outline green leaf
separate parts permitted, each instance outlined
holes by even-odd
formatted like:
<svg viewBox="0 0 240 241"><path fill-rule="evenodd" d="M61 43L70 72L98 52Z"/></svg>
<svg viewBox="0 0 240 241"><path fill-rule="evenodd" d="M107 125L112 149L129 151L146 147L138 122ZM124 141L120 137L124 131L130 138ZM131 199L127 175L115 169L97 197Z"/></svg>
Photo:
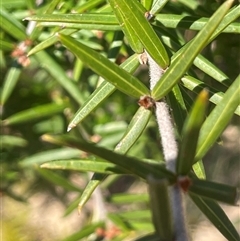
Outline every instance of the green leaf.
<svg viewBox="0 0 240 241"><path fill-rule="evenodd" d="M149 91L145 85L141 83L138 79L116 65L100 54L99 54L90 48L84 45L72 38L68 36L62 35L58 35L63 44L87 65L92 69L98 74L114 85L120 90L125 93L131 96L139 98L140 97L149 94Z"/></svg>
<svg viewBox="0 0 240 241"><path fill-rule="evenodd" d="M1 24L1 28L5 31L10 35L16 39L19 40L25 40L27 36L25 32L25 28L24 27L13 15L9 13L2 7L1 6L0 12Z"/></svg>
<svg viewBox="0 0 240 241"><path fill-rule="evenodd" d="M142 53L143 51L143 46L141 42L137 36L133 33L131 27L124 22L125 20L123 15L119 8L115 7L114 2L114 1L109 0L111 1L109 1L113 11L116 16L120 26L121 26L121 28L128 41L128 43L135 53Z"/></svg>
<svg viewBox="0 0 240 241"><path fill-rule="evenodd" d="M67 146L74 147L93 154L111 162L117 165L123 169L129 174L133 174L144 179L146 179L148 175L152 174L154 176L160 178L167 178L171 182L175 182L175 175L171 172L167 170L163 165L146 163L136 158L120 154L97 146L93 144L81 142L78 140L71 139L67 137L61 137L45 135L41 138L45 141L55 144Z"/></svg>
<svg viewBox="0 0 240 241"><path fill-rule="evenodd" d="M228 185L212 182L206 180L196 179L191 179L191 184L188 190L188 192L202 197L207 198L213 199L217 201L219 201L230 204L235 205L237 200L237 188Z"/></svg>
<svg viewBox="0 0 240 241"><path fill-rule="evenodd" d="M77 125L95 109L111 94L115 91L116 87L110 83L106 81L103 81L103 82L87 99L76 113L71 121L68 126L68 131L69 131ZM138 60L137 55L134 55L129 58L122 64L120 66L125 70L131 73L133 73L139 65L139 61Z"/></svg>
<svg viewBox="0 0 240 241"><path fill-rule="evenodd" d="M110 2L113 9L118 8L121 13L124 26L126 25L132 33L132 35L136 35L142 43L143 46L159 65L164 69L168 68L169 62L169 58L167 52L157 35L144 15L144 11L142 6L139 2L135 1L130 1L124 0L120 1L112 0L108 2Z"/></svg>
<svg viewBox="0 0 240 241"><path fill-rule="evenodd" d="M227 240L232 241L239 241L240 238L238 233L229 219L225 213L222 209L215 201L199 197L199 196L189 193L189 194L191 198L198 207L213 224L224 236Z"/></svg>
<svg viewBox="0 0 240 241"><path fill-rule="evenodd" d="M207 22L210 19L206 18L202 17L202 18L192 16L188 16L173 14L157 14L155 17L156 23L154 23L158 26L159 25L163 26L167 28L171 28L175 29L178 28L194 30L201 30ZM240 33L240 27L238 23L231 23L230 25L225 28L220 32L229 33ZM221 22L220 26L224 26L224 21L223 23ZM224 19L228 16L227 15L226 15L223 20L227 21ZM237 12L234 11L236 15ZM152 13L152 10L149 12ZM162 2L161 0L159 1Z"/></svg>
<svg viewBox="0 0 240 241"><path fill-rule="evenodd" d="M143 5L145 9L149 11L151 8L154 1L155 0L141 0L141 4Z"/></svg>
<svg viewBox="0 0 240 241"><path fill-rule="evenodd" d="M115 16L111 13L91 13L77 14L73 13L75 14L49 14L35 15L27 17L23 20L42 22L61 22L62 24L69 23L76 23L88 25L109 25L115 25L119 24Z"/></svg>
<svg viewBox="0 0 240 241"><path fill-rule="evenodd" d="M184 86L185 87L190 90L197 94L205 88L209 89L210 94L212 94L212 95L209 100L211 102L217 105L221 102L224 96L224 93L220 92L217 92L217 90L211 88L211 86L205 85L205 83L191 76L185 75L181 80ZM240 105L238 105L234 113L238 115L240 115Z"/></svg>
<svg viewBox="0 0 240 241"><path fill-rule="evenodd" d="M45 151L37 153L20 160L19 164L24 167L27 166L33 165L37 165L41 164L45 162L61 159L76 158L80 156L82 152L73 148L65 147L67 148L62 147L64 148L59 148Z"/></svg>
<svg viewBox="0 0 240 241"><path fill-rule="evenodd" d="M180 50L180 54L176 53L175 58L171 65L164 74L161 79L155 86L152 92L152 97L156 100L158 100L165 96L173 87L187 70L190 66L195 58L205 46L208 42L212 35L214 31L218 26L226 13L231 6L233 0L229 0L224 2L221 7L217 10L204 27L198 34L190 43L187 48L184 48L184 51Z"/></svg>
<svg viewBox="0 0 240 241"><path fill-rule="evenodd" d="M182 139L181 143L178 157L176 165L176 170L179 175L187 175L191 169L193 164L194 159L196 152L196 150L198 139L200 129L204 121L208 102L208 92L207 90L203 90L199 95L196 100L192 109L186 121L185 122L182 133Z"/></svg>
<svg viewBox="0 0 240 241"><path fill-rule="evenodd" d="M193 165L193 168L194 172L199 179L206 179L206 175L204 166L202 160L199 161Z"/></svg>
<svg viewBox="0 0 240 241"><path fill-rule="evenodd" d="M42 176L47 180L53 183L58 186L60 186L67 190L71 191L75 191L80 192L81 190L81 189L77 187L70 182L65 178L64 178L60 175L55 172L49 171L50 170L45 170L37 169L37 170L41 176Z"/></svg>
<svg viewBox="0 0 240 241"><path fill-rule="evenodd" d="M128 151L136 142L142 133L146 126L149 120L152 112L142 107L140 107L132 119L124 135L118 144L115 149L116 152L124 154L128 152ZM108 176L106 175L95 173L92 178L87 185L80 199L78 208L80 212L82 208L87 201L90 197L92 193L95 189L100 183L102 181Z"/></svg>
<svg viewBox="0 0 240 241"><path fill-rule="evenodd" d="M62 67L48 54L44 51L37 52L34 56L37 60L42 68L44 68L55 80L59 82L59 83L70 95L77 103L81 104L84 102L83 97L83 96L76 83L68 77Z"/></svg>
<svg viewBox="0 0 240 241"><path fill-rule="evenodd" d="M32 121L39 119L59 113L63 112L63 110L67 107L68 103L64 102L60 104L58 104L54 103L42 105L35 107L16 113L4 120L3 120L2 124L6 126L9 125L13 125L20 124Z"/></svg>
<svg viewBox="0 0 240 241"><path fill-rule="evenodd" d="M21 69L20 67L11 67L8 71L5 77L3 86L1 96L1 101L0 105L5 105L6 102L10 96L13 90L16 85L22 70Z"/></svg>
<svg viewBox="0 0 240 241"><path fill-rule="evenodd" d="M111 203L118 204L135 203L140 202L144 202L148 203L149 201L149 195L145 193L139 194L133 193L135 194L127 193L118 193L120 194L115 194L111 195L109 200Z"/></svg>
<svg viewBox="0 0 240 241"><path fill-rule="evenodd" d="M165 179L159 180L155 179L150 176L148 179L149 190L151 207L153 220L156 232L161 240L173 240L174 233L173 230L173 223L171 210L170 205L170 199L168 190L169 186L168 185L168 181Z"/></svg>
<svg viewBox="0 0 240 241"><path fill-rule="evenodd" d="M96 231L97 228L102 228L104 227L104 223L100 222L102 223L92 223L82 228L81 229L81 230L75 233L68 237L63 239L62 241L74 241L81 240L81 239L86 237L92 234Z"/></svg>
<svg viewBox="0 0 240 241"><path fill-rule="evenodd" d="M205 121L201 129L197 148L197 152L195 158L195 162L201 159L207 152L215 142L222 132L225 129L233 115L237 107L240 103L239 97L240 95L240 75L237 78L229 88L224 95L220 103L214 108Z"/></svg>
<svg viewBox="0 0 240 241"><path fill-rule="evenodd" d="M32 55L52 45L58 41L58 37L55 35L54 35L50 37L40 43L33 48L28 52L28 56ZM78 30L75 29L64 29L58 32L68 35L70 35Z"/></svg>
<svg viewBox="0 0 240 241"><path fill-rule="evenodd" d="M162 9L169 0L158 0L154 1L154 3L150 11L151 12L149 13L154 15L162 10ZM157 14L156 18L158 16Z"/></svg>
<svg viewBox="0 0 240 241"><path fill-rule="evenodd" d="M10 146L15 147L23 147L27 146L28 142L24 139L20 137L7 135L0 135L1 143L1 148L5 148Z"/></svg>
<svg viewBox="0 0 240 241"><path fill-rule="evenodd" d="M60 160L48 162L41 165L41 168L53 169L72 170L86 172L91 172L109 174L127 174L126 172L114 164L106 162L100 161L94 161L77 159L73 159L67 160L68 159L64 160Z"/></svg>

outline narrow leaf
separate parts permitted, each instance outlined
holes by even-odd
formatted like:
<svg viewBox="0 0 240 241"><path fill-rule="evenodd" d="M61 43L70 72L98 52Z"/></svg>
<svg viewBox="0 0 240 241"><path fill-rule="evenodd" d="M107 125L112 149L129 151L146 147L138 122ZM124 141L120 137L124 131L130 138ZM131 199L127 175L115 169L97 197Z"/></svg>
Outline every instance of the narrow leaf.
<svg viewBox="0 0 240 241"><path fill-rule="evenodd" d="M215 142L222 132L226 127L233 115L237 107L240 103L240 98L239 100L240 92L240 75L237 78L229 88L224 95L221 101L212 111L208 117L205 121L201 129L198 143L197 152L195 158L195 162L201 159L207 152Z"/></svg>
<svg viewBox="0 0 240 241"><path fill-rule="evenodd" d="M198 196L199 195L194 195L189 193L189 194L191 198L198 207L213 224L224 236L227 240L232 241L239 241L240 238L238 233L229 219L225 213L222 209L215 201L203 198Z"/></svg>
<svg viewBox="0 0 240 241"><path fill-rule="evenodd" d="M205 118L205 114L208 102L208 92L207 90L203 90L199 95L187 119L183 128L182 137L176 168L177 168L177 173L181 175L187 175L190 170L191 170L196 152L197 143L200 129Z"/></svg>
<svg viewBox="0 0 240 241"><path fill-rule="evenodd" d="M8 71L5 77L3 86L1 96L1 101L0 105L4 105L10 96L13 90L16 85L18 80L21 73L21 68L16 66L17 67L11 67Z"/></svg>
<svg viewBox="0 0 240 241"><path fill-rule="evenodd" d="M16 39L19 40L25 40L27 36L26 35L24 26L15 18L13 14L8 13L3 7L1 7L0 12L1 24L1 28L5 31L10 35Z"/></svg>
<svg viewBox="0 0 240 241"><path fill-rule="evenodd" d="M77 103L81 104L84 102L83 97L83 96L76 83L68 77L62 67L49 55L44 51L37 52L34 56L37 60L42 68L44 68L55 80L59 82L59 83L70 95Z"/></svg>
<svg viewBox="0 0 240 241"><path fill-rule="evenodd" d="M68 126L68 131L69 131L77 125L95 109L110 95L116 90L116 87L110 83L106 81L103 81L103 82L87 99L76 113L71 121ZM133 73L139 65L139 61L138 60L137 55L134 55L129 58L122 64L120 66L125 70L131 73Z"/></svg>
<svg viewBox="0 0 240 241"><path fill-rule="evenodd" d="M165 48L156 34L148 21L144 15L145 14L142 5L137 1L130 1L124 0L120 1L112 0L110 2L113 8L119 8L120 13L123 17L124 24L132 31L132 34L137 36L142 43L144 47L147 51L158 64L165 70L169 65L169 58Z"/></svg>
<svg viewBox="0 0 240 241"><path fill-rule="evenodd" d="M134 144L138 139L142 133L146 126L149 120L151 115L151 111L147 110L142 107L140 107L132 119L123 137L118 144L115 149L116 152L123 154L127 153L128 151ZM107 175L95 173L92 178L87 185L80 199L79 204L79 212L87 201L90 197L90 196L95 189L107 176Z"/></svg>
<svg viewBox="0 0 240 241"><path fill-rule="evenodd" d="M161 180L157 180L151 177L151 176L148 178L149 190L151 207L153 220L156 232L161 240L173 240L174 232L173 233L173 228L172 213L170 207L170 201L168 189L168 181L163 179Z"/></svg>
<svg viewBox="0 0 240 241"><path fill-rule="evenodd" d="M55 104L57 103L50 103L52 104L47 104L31 108L14 114L3 121L3 125L13 125L20 124L32 121L39 119L59 113L63 112L63 110L67 107L67 103Z"/></svg>
<svg viewBox="0 0 240 241"><path fill-rule="evenodd" d="M121 167L127 172L138 176L144 179L146 179L148 175L152 174L154 176L160 178L167 178L171 182L175 181L175 175L171 172L167 170L163 165L150 163L146 163L136 158L128 156L123 155L97 146L93 144L81 142L78 140L71 139L67 137L59 137L47 135L43 135L42 139L45 141L56 144L61 145L74 147L93 154L111 162Z"/></svg>
<svg viewBox="0 0 240 241"><path fill-rule="evenodd" d="M49 170L45 170L37 169L37 170L41 176L42 176L47 180L53 183L58 186L60 186L67 190L71 191L75 191L79 192L82 190L80 189L74 185L69 181L65 178L60 175L53 172Z"/></svg>
<svg viewBox="0 0 240 241"><path fill-rule="evenodd" d="M217 10L204 27L198 34L191 42L188 46L188 48L185 48L179 55L177 54L174 60L161 79L155 86L152 92L152 96L155 100L159 100L169 92L187 70L190 66L195 58L205 46L212 35L214 31L218 26L226 13L231 6L233 0L229 0L224 2L221 7Z"/></svg>
<svg viewBox="0 0 240 241"><path fill-rule="evenodd" d="M138 79L116 65L100 54L99 54L90 48L82 44L69 36L59 35L59 37L63 44L79 58L87 65L106 80L116 86L116 88L129 95L138 98L144 95L148 95L149 91L145 85L141 83Z"/></svg>
<svg viewBox="0 0 240 241"><path fill-rule="evenodd" d="M228 185L212 182L206 180L196 179L191 179L191 184L188 191L196 195L206 198L215 199L213 200L219 201L230 204L235 205L237 200L237 188Z"/></svg>
<svg viewBox="0 0 240 241"><path fill-rule="evenodd" d="M61 159L76 158L80 156L82 152L73 148L65 147L67 148L62 147L64 148L59 148L51 150L43 151L27 157L19 161L19 164L24 167L27 166L33 165L37 165L41 164L45 162Z"/></svg>
<svg viewBox="0 0 240 241"><path fill-rule="evenodd" d="M41 164L41 168L53 169L70 170L72 170L86 172L91 172L107 174L127 174L126 172L114 164L108 162L98 161L81 160L77 159L73 159L67 160L58 160L45 163Z"/></svg>

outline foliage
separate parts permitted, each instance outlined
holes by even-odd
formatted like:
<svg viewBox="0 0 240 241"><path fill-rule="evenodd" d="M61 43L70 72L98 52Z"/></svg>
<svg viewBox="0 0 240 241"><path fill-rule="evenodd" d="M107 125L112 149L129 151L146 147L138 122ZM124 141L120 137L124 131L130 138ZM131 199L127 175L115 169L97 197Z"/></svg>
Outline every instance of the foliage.
<svg viewBox="0 0 240 241"><path fill-rule="evenodd" d="M66 216L77 208L81 212L95 189L103 182L103 189L108 189L122 177L128 175L133 175L137 181L146 182L149 187L149 197L146 193L136 194L122 194L104 201L104 205L118 202L123 206L130 203L135 203L134 210L109 213L104 209L106 216L86 220L86 226L64 240L79 240L93 234L92 240L97 240L101 235L107 240L129 240L129 236L134 240L172 240L172 231L171 207L167 189L172 185L179 185L190 197L199 208L228 240L239 240L239 236L233 225L216 201L220 201L234 205L236 201L236 188L206 179L203 159L233 118L240 115L239 97L240 93L239 61L232 61L237 58L239 49L238 36L240 29L238 21L239 15L239 5L229 0L222 5L214 1L193 1L141 0L123 1L112 0L66 1L62 0L44 1L39 5L33 1L11 1L3 0L1 8L1 76L4 76L1 91L1 157L3 170L1 192L19 201L24 201L35 192L48 191L65 203L67 193L72 192L81 194L66 210ZM166 168L155 121L152 115L155 110L155 103L165 98L171 110L179 145L179 152L175 173ZM164 74L154 87L149 89L146 76L145 59L144 50L163 70ZM69 180L71 174L81 172L87 184L83 190ZM13 188L20 179L28 179L28 184L24 193L16 194ZM60 193L56 191L55 186L61 186L64 191ZM90 179L84 173L95 172ZM139 58L144 63L140 67ZM167 215L170 219L165 221Z"/></svg>

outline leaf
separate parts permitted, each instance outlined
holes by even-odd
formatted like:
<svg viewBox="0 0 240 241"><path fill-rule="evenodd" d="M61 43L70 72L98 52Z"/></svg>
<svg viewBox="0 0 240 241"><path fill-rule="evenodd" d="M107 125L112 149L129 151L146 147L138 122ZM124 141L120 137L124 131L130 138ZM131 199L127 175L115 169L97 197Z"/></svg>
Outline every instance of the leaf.
<svg viewBox="0 0 240 241"><path fill-rule="evenodd" d="M96 231L97 228L102 228L104 227L104 223L100 222L98 223L92 223L80 229L82 230L78 231L75 233L66 238L65 238L61 241L74 241L81 240L83 238L88 236L92 234Z"/></svg>
<svg viewBox="0 0 240 241"><path fill-rule="evenodd" d="M79 89L76 83L67 76L65 72L59 64L48 54L44 51L37 52L34 56L37 60L42 68L44 68L55 80L59 82L59 83L70 95L77 103L81 104L84 102L83 97L83 95Z"/></svg>
<svg viewBox="0 0 240 241"><path fill-rule="evenodd" d="M65 178L64 178L60 175L48 170L44 170L38 169L37 170L41 176L42 176L47 180L58 186L60 186L67 190L72 191L80 192L82 190L80 189L74 185L69 181Z"/></svg>
<svg viewBox="0 0 240 241"><path fill-rule="evenodd" d="M70 170L72 170L86 172L91 172L107 174L126 174L125 170L123 170L114 164L106 162L100 161L94 161L77 159L73 159L67 160L68 159L64 160L58 160L45 163L41 164L41 168L53 169Z"/></svg>
<svg viewBox="0 0 240 241"><path fill-rule="evenodd" d="M1 143L1 148L5 148L10 146L11 147L23 147L27 146L28 142L24 139L20 137L7 135L0 135Z"/></svg>
<svg viewBox="0 0 240 241"><path fill-rule="evenodd" d="M14 15L9 13L1 6L0 12L1 24L1 28L14 38L18 40L25 40L27 36L25 32L25 28L24 27L14 16Z"/></svg>
<svg viewBox="0 0 240 241"><path fill-rule="evenodd" d="M155 17L156 23L154 23L158 26L159 25L163 26L167 28L171 28L175 29L178 28L194 30L201 30L207 22L208 22L209 18L189 16L180 15L174 14L166 14L160 13L162 14L157 14ZM231 24L227 26L224 30L221 30L221 32L228 33L240 33L240 27L238 23L231 23ZM224 26L225 24L221 22L220 26ZM223 20L227 21L224 19L228 16L227 15L226 15ZM159 0L159 3L163 1ZM233 11L236 13L237 15L237 11ZM152 10L149 12L152 13Z"/></svg>
<svg viewBox="0 0 240 241"><path fill-rule="evenodd" d="M89 143L85 143L78 140L71 139L67 137L59 137L47 135L43 135L42 138L45 141L55 144L67 146L74 147L93 154L111 162L117 165L123 169L128 173L133 174L144 179L146 179L148 175L152 174L154 176L161 178L168 178L169 181L172 182L175 180L175 175L162 166L163 165L146 163L136 158L128 156L123 155L97 146Z"/></svg>
<svg viewBox="0 0 240 241"><path fill-rule="evenodd" d="M32 55L52 45L58 41L58 37L55 35L54 35L50 37L40 43L33 48L28 52L28 56ZM64 29L60 31L58 32L60 32L67 35L70 35L78 30L74 29Z"/></svg>
<svg viewBox="0 0 240 241"><path fill-rule="evenodd" d="M29 156L19 161L19 164L24 167L32 165L37 165L41 164L45 162L61 159L76 158L80 156L82 152L78 150L72 148L66 147L67 148L62 147L64 148L59 148L45 151L39 152L35 154Z"/></svg>
<svg viewBox="0 0 240 241"><path fill-rule="evenodd" d="M174 235L172 215L170 202L168 181L165 179L159 180L155 179L150 176L148 179L148 184L150 199L151 208L153 221L155 228L156 232L161 240L173 240Z"/></svg>
<svg viewBox="0 0 240 241"><path fill-rule="evenodd" d="M115 148L116 152L124 154L128 152L128 151L136 142L146 127L151 115L151 111L146 109L142 107L140 107L132 119L124 135L118 144ZM80 199L78 208L79 212L90 197L92 193L95 189L100 183L102 181L107 177L107 176L108 175L95 173L92 178L89 182L84 190Z"/></svg>
<svg viewBox="0 0 240 241"><path fill-rule="evenodd" d="M110 1L112 8L119 8L120 13L123 17L123 22L129 29L132 33L132 35L136 35L142 43L142 44L147 51L159 65L164 69L168 68L169 62L169 58L165 48L147 20L144 15L144 12L140 3L136 1L130 1L124 0L120 1L112 0Z"/></svg>
<svg viewBox="0 0 240 241"><path fill-rule="evenodd" d="M228 185L212 182L206 180L196 179L192 179L191 182L188 192L202 197L204 198L208 198L212 199L233 205L235 205L237 200L237 188Z"/></svg>
<svg viewBox="0 0 240 241"><path fill-rule="evenodd" d="M185 75L181 80L184 86L185 87L190 90L197 94L202 90L205 88L207 88L212 95L209 100L211 102L217 105L219 104L224 96L224 93L220 92L217 92L217 90L212 89L211 86L205 85L205 83L191 76ZM240 104L236 109L234 113L238 115L240 115Z"/></svg>
<svg viewBox="0 0 240 241"><path fill-rule="evenodd" d="M195 162L201 159L207 152L215 142L222 132L226 127L233 115L237 107L240 103L239 97L240 95L240 75L237 78L229 88L224 95L220 103L214 108L205 121L201 129L197 148L197 152L195 158Z"/></svg>
<svg viewBox="0 0 240 241"><path fill-rule="evenodd" d="M13 90L16 85L18 80L21 73L21 68L19 67L11 67L8 71L5 77L3 86L1 96L1 101L0 105L5 105L6 102L10 96Z"/></svg>
<svg viewBox="0 0 240 241"><path fill-rule="evenodd" d="M110 83L106 81L103 81L103 82L87 99L80 108L75 114L68 126L68 131L69 131L82 121L85 118L95 109L111 94L115 91L116 87ZM138 55L133 55L124 62L121 66L123 69L131 73L133 73L136 69L138 67L139 63L137 56Z"/></svg>
<svg viewBox="0 0 240 241"><path fill-rule="evenodd" d="M65 103L58 104L54 103L42 105L35 107L16 113L4 120L3 120L2 124L6 126L20 124L32 121L56 114L63 111L67 106L68 105L65 101Z"/></svg>
<svg viewBox="0 0 240 241"><path fill-rule="evenodd" d="M194 159L196 152L197 143L200 129L204 121L208 102L208 92L207 90L203 90L198 96L190 113L188 117L185 122L182 133L182 139L181 143L178 157L176 165L176 170L179 175L187 175L191 169L193 164Z"/></svg>
<svg viewBox="0 0 240 241"><path fill-rule="evenodd" d="M151 12L149 13L154 15L161 11L162 9L169 0L155 0L153 5L150 11ZM157 14L155 18L158 16ZM169 13L168 15L170 15Z"/></svg>
<svg viewBox="0 0 240 241"><path fill-rule="evenodd" d="M180 54L175 54L175 58L171 65L164 74L161 79L155 86L152 92L152 97L156 100L158 100L165 96L173 87L187 70L190 66L195 58L205 46L208 42L212 35L214 31L220 23L226 13L231 6L233 0L229 0L224 2L221 7L217 10L204 27L198 34L184 50L180 51Z"/></svg>
<svg viewBox="0 0 240 241"><path fill-rule="evenodd" d="M145 95L149 95L149 91L145 85L141 83L138 79L116 65L100 54L99 54L90 48L84 45L72 38L68 36L63 35L59 35L61 42L71 51L87 65L106 80L113 84L120 90L126 94L130 95L130 96L138 98Z"/></svg>
<svg viewBox="0 0 240 241"><path fill-rule="evenodd" d="M191 198L198 207L213 224L224 236L227 240L232 241L238 241L240 237L238 233L229 219L225 213L222 209L215 201L203 198L193 194L189 193L189 194Z"/></svg>
<svg viewBox="0 0 240 241"><path fill-rule="evenodd" d="M122 13L119 8L115 7L114 3L115 2L110 0L109 2L115 15L116 15L117 19L122 30L128 41L128 43L135 53L139 53L139 54L143 52L143 46L141 42L137 36L133 33L131 27L124 22L125 20L124 15L123 17Z"/></svg>

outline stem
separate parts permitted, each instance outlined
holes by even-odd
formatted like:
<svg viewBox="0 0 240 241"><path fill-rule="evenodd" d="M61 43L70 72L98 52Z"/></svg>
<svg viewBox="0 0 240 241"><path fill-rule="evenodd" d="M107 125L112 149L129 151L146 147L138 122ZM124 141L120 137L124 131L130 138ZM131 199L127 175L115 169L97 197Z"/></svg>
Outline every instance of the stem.
<svg viewBox="0 0 240 241"><path fill-rule="evenodd" d="M174 132L174 127L172 123L168 105L165 100L156 101L156 106L155 113L161 138L163 152L166 163L166 168L172 172L176 172L176 162L178 154L178 148ZM189 239L188 231L186 223L185 208L184 197L181 188L176 183L174 186L169 188L169 191L171 199L171 206L174 223L173 222L175 241L188 241ZM164 71L152 58L149 54L145 51L148 57L149 70L150 80L150 89L152 90L156 84L161 78L164 72Z"/></svg>

